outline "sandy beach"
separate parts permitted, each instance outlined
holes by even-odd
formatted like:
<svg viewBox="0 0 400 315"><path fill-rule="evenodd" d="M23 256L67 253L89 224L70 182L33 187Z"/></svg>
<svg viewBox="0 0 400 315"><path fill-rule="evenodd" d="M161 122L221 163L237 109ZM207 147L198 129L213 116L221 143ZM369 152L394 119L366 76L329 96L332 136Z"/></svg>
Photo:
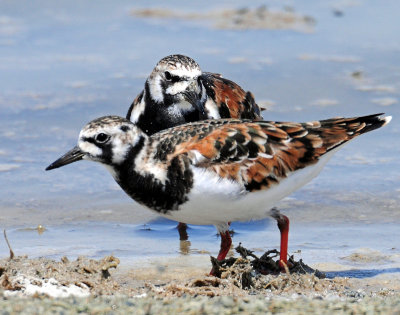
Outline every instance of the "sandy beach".
<svg viewBox="0 0 400 315"><path fill-rule="evenodd" d="M3 314L16 312L29 313L49 313L53 312L69 314L77 313L102 314L132 312L139 314L177 313L184 312L192 314L225 314L284 313L295 314L299 313L326 314L333 312L344 314L372 313L377 314L397 314L400 310L399 274L382 274L374 277L360 278L337 277L320 279L313 274L282 273L277 275L257 275L246 260L239 258L233 266L222 273L221 278L209 276L204 256L201 260L197 257L161 258L142 266L119 266L120 260L116 257L110 256L97 260L80 257L74 262L65 257L58 261L43 258L35 259L19 256L12 259L1 259L0 264L0 273L1 293L0 306ZM251 285L243 289L243 276L246 271L253 272ZM320 264L320 268L332 268L341 269L338 265ZM359 259L369 258L365 256Z"/></svg>

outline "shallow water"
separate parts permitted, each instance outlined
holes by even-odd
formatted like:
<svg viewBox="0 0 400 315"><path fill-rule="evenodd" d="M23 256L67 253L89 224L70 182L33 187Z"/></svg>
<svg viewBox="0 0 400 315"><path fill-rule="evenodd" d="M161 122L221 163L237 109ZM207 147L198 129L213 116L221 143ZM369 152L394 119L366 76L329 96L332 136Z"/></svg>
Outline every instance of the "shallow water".
<svg viewBox="0 0 400 315"><path fill-rule="evenodd" d="M23 228L9 229L7 235L17 255L25 254L32 258L44 256L58 260L66 254L73 259L81 255L97 258L109 255L114 255L120 258L124 266L140 266L157 263L159 257L197 256L200 262L207 260L210 255L216 256L219 245L219 238L213 226L192 226L188 229L189 241L179 241L175 222L163 219L158 219L144 224L128 224L100 222L82 222L58 226L49 226L40 233L34 228ZM400 259L399 248L393 247L393 240L400 238L400 231L397 224L391 223L369 224L339 224L291 224L289 253L294 255L296 260L301 259L308 263L317 263L317 267L327 271L327 276L371 277L383 273L400 273ZM248 223L233 223L231 227L234 232L233 239L233 247L241 243L259 256L270 249L279 247L279 232L273 220L264 220ZM7 253L6 244L0 244L1 253ZM234 255L234 249L227 255ZM392 239L385 239L388 234Z"/></svg>
<svg viewBox="0 0 400 315"><path fill-rule="evenodd" d="M392 0L383 4L360 1L324 2L313 1L285 2L298 16L311 16L310 33L301 29L277 30L216 30L209 21L180 19L140 18L131 15L132 9L148 8L147 2L98 2L95 7L89 2L60 1L56 5L49 1L30 2L0 2L0 221L7 228L15 251L22 254L55 256L84 254L96 257L111 252L128 260L139 255L179 255L179 248L174 223L163 221L151 225L152 231L143 230L140 224L154 218L130 201L100 166L84 162L46 173L43 168L75 144L80 128L89 120L107 114L125 115L131 101L142 88L145 79L159 59L171 53L184 53L196 59L204 70L221 73L252 91L260 104L268 108L263 117L270 120L300 121L385 112L395 117L387 127L360 137L338 152L317 179L277 205L292 218L291 250L301 250L307 263L335 261L360 247L381 251L385 254L399 253L400 238L396 231L400 218L399 105L400 77L399 2ZM272 221L238 225L236 239L251 248L269 248L278 246L278 233ZM215 254L217 242L213 227L194 227L189 231L193 251L204 250ZM179 3L180 12L214 12L221 9L246 7L248 2L209 2L205 4ZM251 9L266 4L271 11L291 11L275 1L254 1ZM178 2L153 1L151 7L176 8ZM38 237L36 232L19 230L43 224L48 230ZM263 239L274 239L273 243L265 244ZM8 254L3 243L1 253Z"/></svg>

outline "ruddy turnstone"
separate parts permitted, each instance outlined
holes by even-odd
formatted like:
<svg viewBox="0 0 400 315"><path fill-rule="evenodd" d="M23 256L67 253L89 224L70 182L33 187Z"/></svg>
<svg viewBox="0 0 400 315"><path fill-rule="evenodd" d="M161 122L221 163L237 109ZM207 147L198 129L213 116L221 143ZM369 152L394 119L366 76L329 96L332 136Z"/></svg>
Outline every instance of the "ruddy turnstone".
<svg viewBox="0 0 400 315"><path fill-rule="evenodd" d="M159 61L146 81L144 89L135 99L130 107L126 117L138 126L141 130L150 135L165 129L185 123L208 119L230 118L253 119L261 119L260 113L261 109L256 103L251 92L246 92L235 82L222 78L219 74L203 72L197 62L191 58L183 55L175 54L163 58ZM178 229L181 240L188 240L185 223L178 223Z"/></svg>
<svg viewBox="0 0 400 315"><path fill-rule="evenodd" d="M171 128L149 136L129 120L116 116L108 116L96 119L86 125L80 133L77 146L47 167L47 171L83 159L98 162L106 166L122 189L132 198L145 207L167 218L181 222L203 225L214 224L221 235L221 244L218 259L223 260L230 248L231 242L227 222L252 220L271 216L277 220L281 233L280 261L287 263L287 251L289 219L278 212L269 210L275 203L307 183L318 174L329 159L341 146L357 136L381 127L388 123L392 117L381 117L377 114L362 117L350 118L339 118L301 123L238 120L232 119L210 120L190 123Z"/></svg>
<svg viewBox="0 0 400 315"><path fill-rule="evenodd" d="M221 75L202 71L196 61L186 56L177 54L162 58L157 64L145 82L144 90L136 97L129 109L126 117L138 126L141 130L150 135L165 129L189 122L208 119L232 118L251 119L261 119L260 112L260 107L256 104L252 93L246 92L237 84L221 77Z"/></svg>

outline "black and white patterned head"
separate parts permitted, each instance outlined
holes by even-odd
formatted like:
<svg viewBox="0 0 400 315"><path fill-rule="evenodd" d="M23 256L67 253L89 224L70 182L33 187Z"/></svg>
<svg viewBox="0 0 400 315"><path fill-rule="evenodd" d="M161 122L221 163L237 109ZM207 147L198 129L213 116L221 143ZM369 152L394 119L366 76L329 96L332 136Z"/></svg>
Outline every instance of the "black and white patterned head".
<svg viewBox="0 0 400 315"><path fill-rule="evenodd" d="M157 64L149 76L146 81L144 90L135 98L129 109L126 117L134 123L147 134L151 135L162 130L169 128L188 122L196 121L203 118L204 104L206 101L206 94L202 82L202 72L196 61L189 57L177 54L162 58Z"/></svg>
<svg viewBox="0 0 400 315"><path fill-rule="evenodd" d="M94 161L102 163L106 165L113 166L121 164L126 160L130 150L134 147L146 137L143 132L128 120L118 116L106 116L93 120L84 126L79 135L77 146L72 149L50 165L46 170L57 168L82 159Z"/></svg>
<svg viewBox="0 0 400 315"><path fill-rule="evenodd" d="M138 142L142 135L142 132L130 122L126 119L118 116L106 116L94 120L87 124L81 131L79 135L78 146L82 152L86 152L84 159L92 160L108 164L119 164L124 161L129 150L133 146Z"/></svg>
<svg viewBox="0 0 400 315"><path fill-rule="evenodd" d="M148 85L151 98L158 103L162 103L168 106L169 105L185 101L185 97L181 94L188 90L193 90L197 93L199 89L197 80L199 76L201 76L202 72L196 61L189 57L177 54L175 55L171 55L163 58L159 61L147 80Z"/></svg>

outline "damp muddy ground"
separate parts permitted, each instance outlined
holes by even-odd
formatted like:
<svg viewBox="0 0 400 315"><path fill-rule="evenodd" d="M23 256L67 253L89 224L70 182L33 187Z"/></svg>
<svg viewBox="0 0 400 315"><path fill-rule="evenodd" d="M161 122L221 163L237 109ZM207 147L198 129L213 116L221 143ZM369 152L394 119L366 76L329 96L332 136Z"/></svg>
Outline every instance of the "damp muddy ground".
<svg viewBox="0 0 400 315"><path fill-rule="evenodd" d="M326 277L325 273L309 268L301 261L290 260L291 267L281 272L277 272L277 263L274 259L274 250L258 257L239 245L236 250L239 254L219 264L218 277L208 275L211 263L207 264L204 257L187 257L163 259L161 263L155 259L152 263L144 265L120 266L120 259L111 255L98 260L80 256L73 261L64 256L59 260L44 258L30 259L26 256L16 256L0 259L0 307L4 315L8 312L37 313L55 312L72 313L76 312L93 314L135 312L137 314L177 313L182 312L208 314L233 314L276 313L287 312L295 314L299 311L320 314L334 311L345 314L368 313L397 314L400 310L400 281L399 273L390 276L384 275L371 278L358 279L345 277ZM362 254L358 254L350 259L363 260Z"/></svg>

